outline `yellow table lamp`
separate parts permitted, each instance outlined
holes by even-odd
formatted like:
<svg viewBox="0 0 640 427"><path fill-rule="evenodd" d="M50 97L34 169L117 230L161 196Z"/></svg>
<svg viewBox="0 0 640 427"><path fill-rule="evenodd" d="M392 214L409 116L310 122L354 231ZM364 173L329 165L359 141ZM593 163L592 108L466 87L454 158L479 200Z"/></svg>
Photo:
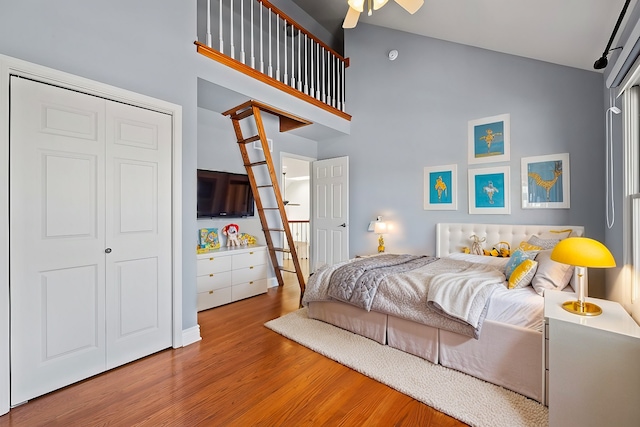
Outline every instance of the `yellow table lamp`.
<svg viewBox="0 0 640 427"><path fill-rule="evenodd" d="M586 281L585 276L586 268L610 268L616 266L615 260L606 246L596 240L584 237L570 237L560 241L554 248L551 254L551 259L557 262L575 266L575 274L577 278L576 282L577 286L576 293L579 299L565 302L563 308L572 313L585 316L596 316L602 313L601 308L595 304L586 302Z"/></svg>

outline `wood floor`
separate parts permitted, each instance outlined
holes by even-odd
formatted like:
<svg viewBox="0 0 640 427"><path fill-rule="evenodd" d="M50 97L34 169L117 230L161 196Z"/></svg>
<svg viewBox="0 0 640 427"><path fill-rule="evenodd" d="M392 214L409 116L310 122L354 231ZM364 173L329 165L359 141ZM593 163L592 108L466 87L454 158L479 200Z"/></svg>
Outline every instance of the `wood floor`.
<svg viewBox="0 0 640 427"><path fill-rule="evenodd" d="M265 328L264 322L298 309L299 293L293 273L284 287L271 289L266 294L199 313L198 322L201 327L202 341L180 349L164 351L33 400L0 417L0 426L326 426L404 426L445 427L466 425L419 402L320 355Z"/></svg>

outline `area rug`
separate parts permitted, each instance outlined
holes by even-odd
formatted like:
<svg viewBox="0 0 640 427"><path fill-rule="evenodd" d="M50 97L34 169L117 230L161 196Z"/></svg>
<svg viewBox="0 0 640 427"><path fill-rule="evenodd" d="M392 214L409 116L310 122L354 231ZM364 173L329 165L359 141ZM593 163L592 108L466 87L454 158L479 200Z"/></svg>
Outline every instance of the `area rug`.
<svg viewBox="0 0 640 427"><path fill-rule="evenodd" d="M472 426L483 427L539 427L548 425L548 410L545 406L514 392L448 368L433 364L420 358L380 344L368 339L320 321L308 318L306 307L266 323L265 326L280 334L348 367L389 386L435 409Z"/></svg>

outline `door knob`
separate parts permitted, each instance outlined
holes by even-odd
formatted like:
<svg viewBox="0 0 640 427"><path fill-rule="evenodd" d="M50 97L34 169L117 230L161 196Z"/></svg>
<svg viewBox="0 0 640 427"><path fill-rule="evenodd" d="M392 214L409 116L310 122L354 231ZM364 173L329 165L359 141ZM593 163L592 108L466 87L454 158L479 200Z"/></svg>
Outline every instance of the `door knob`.
<svg viewBox="0 0 640 427"><path fill-rule="evenodd" d="M338 225L341 227L346 227L346 223L342 223L344 224Z"/></svg>
<svg viewBox="0 0 640 427"><path fill-rule="evenodd" d="M105 250L105 254L106 253L108 254L112 252L112 249L110 248L106 248Z"/></svg>

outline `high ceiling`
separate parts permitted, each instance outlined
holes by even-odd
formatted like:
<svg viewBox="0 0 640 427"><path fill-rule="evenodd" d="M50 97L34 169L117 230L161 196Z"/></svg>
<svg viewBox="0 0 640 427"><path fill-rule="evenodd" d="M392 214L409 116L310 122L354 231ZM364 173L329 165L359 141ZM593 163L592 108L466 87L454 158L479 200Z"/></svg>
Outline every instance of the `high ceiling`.
<svg viewBox="0 0 640 427"><path fill-rule="evenodd" d="M593 71L593 64L603 53L624 4L626 0L426 0L421 9L412 16L392 0L370 17L365 12L360 15L360 22L389 28L482 48ZM340 34L342 22L348 8L347 0L292 0L333 34ZM631 0L623 25L637 1Z"/></svg>

